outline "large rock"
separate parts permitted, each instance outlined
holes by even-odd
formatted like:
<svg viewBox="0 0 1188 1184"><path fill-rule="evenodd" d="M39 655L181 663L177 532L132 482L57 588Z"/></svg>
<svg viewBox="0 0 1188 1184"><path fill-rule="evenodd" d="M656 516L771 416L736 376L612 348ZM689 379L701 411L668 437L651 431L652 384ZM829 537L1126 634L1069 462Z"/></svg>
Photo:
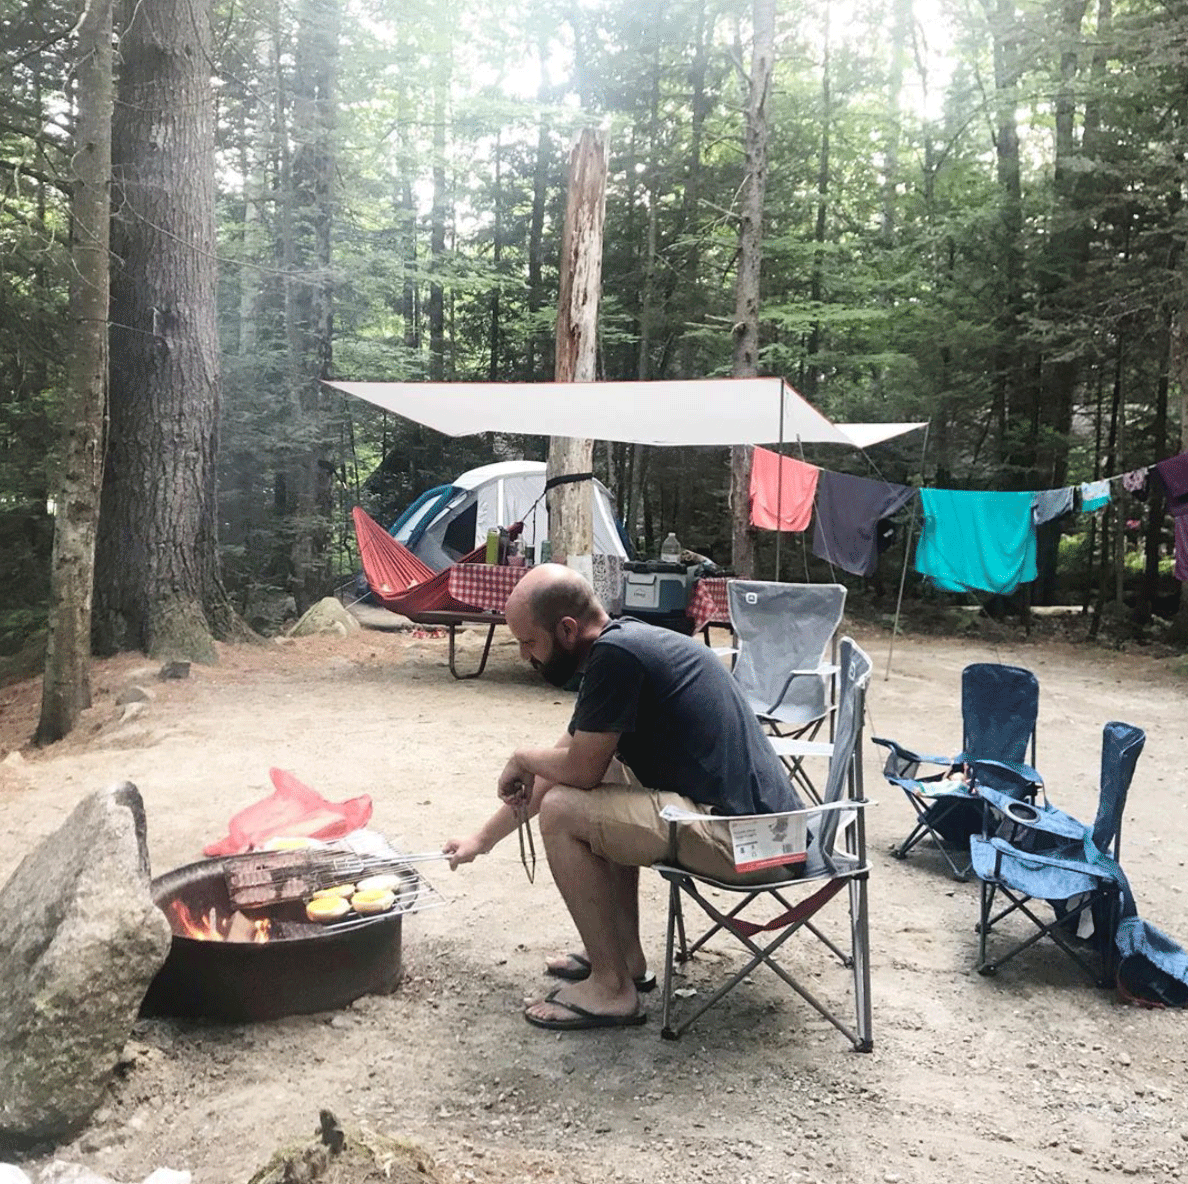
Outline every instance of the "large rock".
<svg viewBox="0 0 1188 1184"><path fill-rule="evenodd" d="M290 632L290 636L303 636L322 633L337 633L344 636L361 628L355 617L334 597L325 597L313 605L294 626Z"/></svg>
<svg viewBox="0 0 1188 1184"><path fill-rule="evenodd" d="M128 1036L147 986L165 959L170 943L170 925L151 899L144 808L138 789L126 782L83 799L62 826L24 859L0 893L0 1126L0 1144L21 1145L68 1137L80 1128L99 1101Z"/></svg>

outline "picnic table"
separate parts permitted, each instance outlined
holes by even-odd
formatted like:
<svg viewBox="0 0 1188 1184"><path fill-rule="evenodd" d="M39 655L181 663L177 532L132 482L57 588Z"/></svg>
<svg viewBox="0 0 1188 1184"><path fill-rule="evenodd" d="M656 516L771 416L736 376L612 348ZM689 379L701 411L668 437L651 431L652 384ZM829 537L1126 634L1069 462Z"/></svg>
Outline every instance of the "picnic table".
<svg viewBox="0 0 1188 1184"><path fill-rule="evenodd" d="M412 612L401 610L414 623L445 627L448 631L449 646L448 651L449 669L454 678L461 680L477 678L484 673L496 625L506 624L504 608L511 591L530 569L522 566L505 566L476 563L461 563L449 568L445 591L456 607ZM456 665L456 629L464 623L479 623L489 625L478 669L471 673L460 674Z"/></svg>
<svg viewBox="0 0 1188 1184"><path fill-rule="evenodd" d="M689 600L686 612L693 624L693 632L702 632L704 640L709 644L709 626L714 625L731 627L727 589L728 579L724 577L702 577L695 582Z"/></svg>

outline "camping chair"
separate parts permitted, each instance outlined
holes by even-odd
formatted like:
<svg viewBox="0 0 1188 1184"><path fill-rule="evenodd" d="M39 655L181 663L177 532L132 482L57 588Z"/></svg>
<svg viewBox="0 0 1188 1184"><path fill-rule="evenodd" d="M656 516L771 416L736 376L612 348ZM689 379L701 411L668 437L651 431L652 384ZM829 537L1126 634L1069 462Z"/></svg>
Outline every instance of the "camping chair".
<svg viewBox="0 0 1188 1184"><path fill-rule="evenodd" d="M803 767L805 756L829 756L830 746L814 740L827 720L831 738L835 690L836 632L842 619L847 589L839 584L790 584L774 582L731 580L727 587L730 615L736 646L733 674L753 711L773 736L773 747L787 766L792 779L816 801L821 799Z"/></svg>
<svg viewBox="0 0 1188 1184"><path fill-rule="evenodd" d="M931 837L958 881L967 880L970 869L968 861L960 868L946 847L952 843L964 849L972 836L981 830L982 806L963 779L965 765L974 760L997 760L1013 767L1022 777L1009 788L1020 797L1033 798L1043 782L1034 768L1039 687L1034 674L1022 668L990 663L968 664L961 674L963 736L961 753L953 757L923 755L885 738L872 737L873 742L890 750L884 766L884 777L903 790L916 816L915 826L891 854L902 860L924 837ZM921 778L918 774L921 765L938 766L941 771ZM1025 763L1030 747L1030 765Z"/></svg>
<svg viewBox="0 0 1188 1184"><path fill-rule="evenodd" d="M823 804L807 809L749 818L724 818L713 823L730 829L739 871L790 864L790 875L775 882L742 884L722 882L667 863L652 865L670 886L664 976L662 1036L674 1040L762 963L849 1039L857 1051L872 1049L866 847L860 749L865 693L871 670L870 658L848 637L841 641L839 709L835 740ZM806 929L825 944L853 973L856 1027L851 1028L796 980L774 957L777 950L800 929ZM749 954L745 964L705 1001L674 1024L675 960L686 962L719 931L736 937ZM816 913L845 886L849 891L849 953L843 952L812 923ZM687 942L682 905L683 895L698 905L712 921L711 927L693 943ZM780 911L772 920L756 924L740 916L754 902L761 899ZM706 816L666 807L662 815L669 820L675 850L677 827L693 820L704 824ZM742 896L730 912L723 912L705 890ZM792 905L788 894L805 885L815 885L815 891Z"/></svg>
<svg viewBox="0 0 1188 1184"><path fill-rule="evenodd" d="M1145 734L1139 727L1112 721L1103 728L1099 805L1092 830L1062 811L1047 805L1030 805L996 789L978 787L988 805L982 835L971 840L972 867L981 884L978 969L984 975L994 974L999 967L1047 936L1101 986L1112 986L1116 980L1117 954L1116 940L1123 894L1130 892L1118 866L1122 817L1134 769L1145 742ZM987 958L987 936L1004 919L1017 911L1033 922L1038 931L994 959ZM1000 781L1013 772L994 762L974 763L975 781L985 775ZM1100 973L1073 943L1077 938L1090 936L1100 955ZM1037 898L1049 901L1054 907L1055 917L1046 923L1028 905ZM996 914L991 913L997 893L1011 903Z"/></svg>

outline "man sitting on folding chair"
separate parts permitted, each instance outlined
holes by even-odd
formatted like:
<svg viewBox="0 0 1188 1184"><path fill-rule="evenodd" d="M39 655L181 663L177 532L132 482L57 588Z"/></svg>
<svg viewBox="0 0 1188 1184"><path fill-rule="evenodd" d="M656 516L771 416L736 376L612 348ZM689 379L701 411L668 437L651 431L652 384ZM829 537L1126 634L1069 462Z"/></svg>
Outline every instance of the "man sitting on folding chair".
<svg viewBox="0 0 1188 1184"><path fill-rule="evenodd" d="M725 828L696 823L679 827L677 850L670 850L670 827L660 814L667 805L711 815L765 814L800 809L800 802L760 726L730 674L708 648L680 634L627 618L611 621L584 579L563 566L545 564L532 570L508 598L505 616L523 654L552 685L563 686L580 670L585 673L568 731L555 748L517 748L499 777L498 794L503 804L473 836L444 844L453 869L490 849L536 812L553 876L584 944L584 953L568 955L547 965L548 973L567 981L524 1011L529 1023L548 1029L634 1026L645 1021L638 994L655 986L640 943L638 920L638 868L664 860L722 880L764 882L784 872L777 868L739 877Z"/></svg>

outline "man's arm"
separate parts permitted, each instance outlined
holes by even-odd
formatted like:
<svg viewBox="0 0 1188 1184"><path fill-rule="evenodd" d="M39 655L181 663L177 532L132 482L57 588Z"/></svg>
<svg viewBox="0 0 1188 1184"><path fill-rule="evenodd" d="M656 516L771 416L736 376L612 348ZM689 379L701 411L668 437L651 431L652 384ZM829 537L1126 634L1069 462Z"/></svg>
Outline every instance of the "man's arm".
<svg viewBox="0 0 1188 1184"><path fill-rule="evenodd" d="M479 854L485 854L516 829L520 816L508 800L519 800L521 792L513 789L508 797L475 833L465 838L448 840L443 847L443 853L449 856L451 870L471 861ZM527 817L533 817L538 813L543 796L557 781L524 769L513 775L508 784L518 781L525 785L532 784L532 791L527 803ZM573 747L576 737L565 733L553 749L525 750L545 754L546 758L559 756ZM609 756L602 767L597 785L605 773L610 761ZM501 775L500 792L502 797L503 779ZM579 762L584 759L579 752Z"/></svg>
<svg viewBox="0 0 1188 1184"><path fill-rule="evenodd" d="M602 783L618 746L619 734L612 732L586 732L578 730L574 733L567 745L552 748L518 749L512 755L499 778L498 796L505 802L516 800L522 793L522 788L542 779L550 784L561 784L581 789L591 789Z"/></svg>

